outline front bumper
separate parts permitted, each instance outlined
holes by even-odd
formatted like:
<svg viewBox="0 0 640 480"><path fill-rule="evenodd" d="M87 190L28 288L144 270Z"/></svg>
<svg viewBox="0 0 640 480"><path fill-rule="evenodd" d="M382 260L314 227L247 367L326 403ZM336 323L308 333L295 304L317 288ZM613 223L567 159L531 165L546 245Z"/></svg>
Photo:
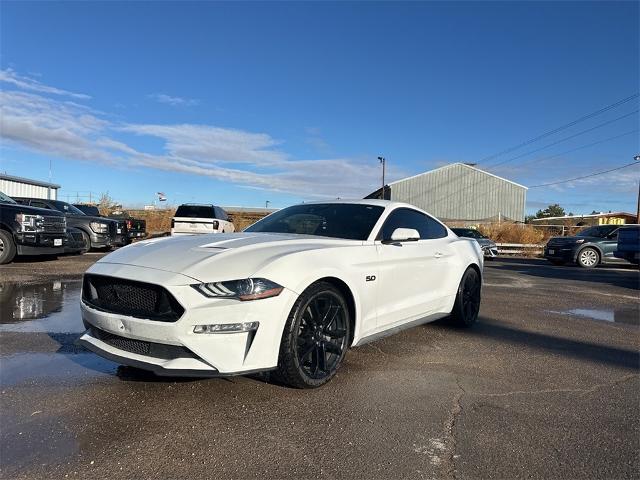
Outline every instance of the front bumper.
<svg viewBox="0 0 640 480"><path fill-rule="evenodd" d="M55 255L64 253L64 247L67 243L66 232L62 233L18 233L14 235L18 255L37 255L44 254Z"/></svg>
<svg viewBox="0 0 640 480"><path fill-rule="evenodd" d="M111 235L107 233L103 234L91 232L90 236L92 248L99 248L110 247L113 243L113 239Z"/></svg>
<svg viewBox="0 0 640 480"><path fill-rule="evenodd" d="M123 364L150 370L163 375L184 375L211 376L245 374L257 371L272 369L277 366L279 349L285 321L297 297L295 293L285 288L277 297L246 302L235 300L206 298L190 286L196 280L177 274L138 267L108 264L96 264L90 271L95 274L116 276L160 285L167 289L186 310L176 322L155 321L100 311L81 302L82 319L88 329L77 341L95 353ZM258 330L251 332L200 334L192 333L195 325L238 323L242 322L259 322ZM183 356L160 356L149 349L148 353L140 354L139 349L118 347L126 343L127 339L163 346L185 348L191 355ZM125 341L107 342L102 332L118 337Z"/></svg>
<svg viewBox="0 0 640 480"><path fill-rule="evenodd" d="M574 262L577 257L577 248L573 246L564 246L546 245L544 249L544 258L554 260L560 260L566 262Z"/></svg>

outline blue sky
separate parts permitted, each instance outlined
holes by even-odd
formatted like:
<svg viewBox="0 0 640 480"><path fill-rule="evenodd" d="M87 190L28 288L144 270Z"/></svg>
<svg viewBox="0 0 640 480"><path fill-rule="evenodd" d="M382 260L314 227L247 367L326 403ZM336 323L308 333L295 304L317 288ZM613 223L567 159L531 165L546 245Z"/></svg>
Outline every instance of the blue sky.
<svg viewBox="0 0 640 480"><path fill-rule="evenodd" d="M363 196L379 186L378 154L387 157L389 181L457 161L480 162L478 166L528 186L580 176L630 163L639 150L638 98L488 162L483 159L637 93L639 86L639 3L631 2L324 3L4 2L0 5L1 126L0 171L45 180L51 158L54 181L63 185L63 195L107 192L126 205L150 204L158 190L166 193L171 203L203 201L225 205L262 206L268 200L278 208L301 200ZM557 201L571 211L616 210L634 211L640 165L595 178L528 191L528 212Z"/></svg>

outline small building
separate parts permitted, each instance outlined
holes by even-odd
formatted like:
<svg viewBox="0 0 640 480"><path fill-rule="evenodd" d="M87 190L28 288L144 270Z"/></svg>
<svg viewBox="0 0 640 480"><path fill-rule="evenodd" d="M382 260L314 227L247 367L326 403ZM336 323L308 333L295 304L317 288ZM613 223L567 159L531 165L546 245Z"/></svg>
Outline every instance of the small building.
<svg viewBox="0 0 640 480"><path fill-rule="evenodd" d="M454 163L443 167L393 182L365 197L391 200L412 204L434 215L444 222L462 224L473 224L506 221L524 222L527 187L464 163Z"/></svg>
<svg viewBox="0 0 640 480"><path fill-rule="evenodd" d="M601 213L584 215L569 215L565 216L540 218L531 220L532 224L543 226L582 226L605 225L614 224L612 225L635 224L637 221L636 215L625 212L610 212L606 213L602 212Z"/></svg>
<svg viewBox="0 0 640 480"><path fill-rule="evenodd" d="M4 174L0 174L0 191L11 197L25 197L47 199L58 200L58 190L62 187L56 184L14 176Z"/></svg>

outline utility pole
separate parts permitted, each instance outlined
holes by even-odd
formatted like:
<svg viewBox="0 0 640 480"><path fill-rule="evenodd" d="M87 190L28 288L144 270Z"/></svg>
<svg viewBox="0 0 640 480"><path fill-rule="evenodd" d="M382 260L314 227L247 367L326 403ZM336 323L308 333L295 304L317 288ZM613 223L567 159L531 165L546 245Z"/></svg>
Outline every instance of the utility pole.
<svg viewBox="0 0 640 480"><path fill-rule="evenodd" d="M382 199L384 199L385 191L385 170L386 160L383 156L379 156L377 157L382 166Z"/></svg>
<svg viewBox="0 0 640 480"><path fill-rule="evenodd" d="M637 207L637 211L636 222L640 224L640 183L639 181L638 194ZM635 155L634 158L635 161L640 161L640 153L639 155Z"/></svg>
<svg viewBox="0 0 640 480"><path fill-rule="evenodd" d="M265 209L268 209L269 203L271 203L270 201L266 200L265 203Z"/></svg>
<svg viewBox="0 0 640 480"><path fill-rule="evenodd" d="M48 195L47 199L50 200L51 200L51 192L52 172L52 161L50 157L49 160L49 180L48 191Z"/></svg>

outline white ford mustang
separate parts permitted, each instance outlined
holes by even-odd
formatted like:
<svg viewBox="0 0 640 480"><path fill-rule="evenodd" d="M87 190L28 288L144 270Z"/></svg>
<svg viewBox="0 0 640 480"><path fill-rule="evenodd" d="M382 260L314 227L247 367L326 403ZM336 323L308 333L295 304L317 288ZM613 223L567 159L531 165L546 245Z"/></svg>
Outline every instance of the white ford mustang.
<svg viewBox="0 0 640 480"><path fill-rule="evenodd" d="M410 205L377 200L310 203L289 207L271 214L240 233L154 239L133 244L109 254L92 266L84 275L81 309L86 331L78 341L88 349L117 362L168 375L235 375L271 369L282 382L302 388L324 385L336 372L350 346L357 346L407 327L449 316L457 324L468 326L476 321L480 304L483 255L476 241L460 238L433 217Z"/></svg>

